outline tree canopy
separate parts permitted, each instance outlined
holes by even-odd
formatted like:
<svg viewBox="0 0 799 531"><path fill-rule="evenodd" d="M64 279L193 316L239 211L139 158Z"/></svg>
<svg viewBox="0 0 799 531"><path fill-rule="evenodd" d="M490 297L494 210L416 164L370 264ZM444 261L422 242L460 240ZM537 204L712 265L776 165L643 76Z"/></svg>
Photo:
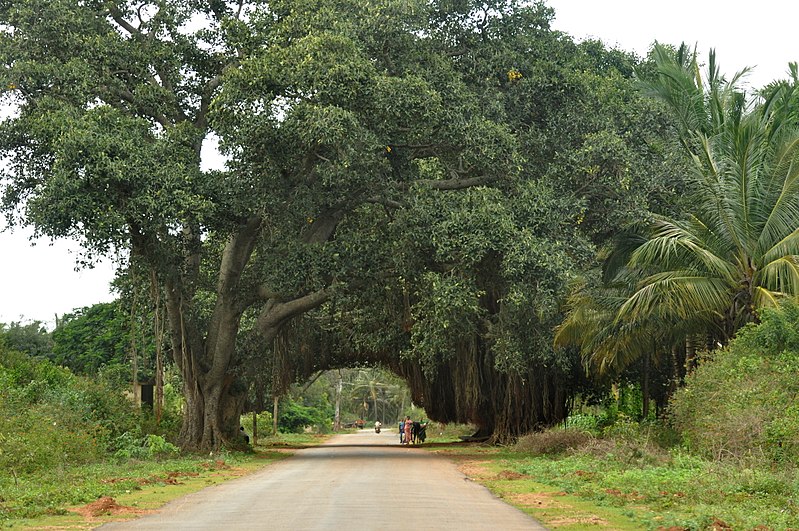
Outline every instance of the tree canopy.
<svg viewBox="0 0 799 531"><path fill-rule="evenodd" d="M574 356L553 351L551 337L569 277L594 265L594 254L620 226L644 219L680 192L671 170L682 164L670 141L670 119L634 90L631 78L636 58L589 41L579 45L549 27L553 12L543 4L337 1L212 2L207 5L147 1L83 2L25 0L0 5L0 56L6 101L14 102L19 112L0 123L0 153L11 161L3 171L5 211L12 221L33 224L42 235L79 237L88 248L87 260L116 248L127 251L131 265L151 273L168 315L172 357L183 376L187 412L180 438L186 448L212 448L235 438L247 390L238 377L249 358L236 348L252 338L250 353L273 356L289 374L362 363L382 363L410 381L414 399L439 421L471 421L498 440L563 419L577 365ZM201 147L213 132L229 160L225 171L202 170Z"/></svg>

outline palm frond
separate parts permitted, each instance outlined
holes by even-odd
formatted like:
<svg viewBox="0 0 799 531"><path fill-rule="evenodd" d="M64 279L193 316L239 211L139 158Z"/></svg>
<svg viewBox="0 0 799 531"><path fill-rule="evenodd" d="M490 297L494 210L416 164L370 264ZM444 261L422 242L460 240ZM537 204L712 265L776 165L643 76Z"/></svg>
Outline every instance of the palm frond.
<svg viewBox="0 0 799 531"><path fill-rule="evenodd" d="M616 320L634 322L651 318L655 316L668 319L690 320L699 318L706 319L709 314L723 314L730 302L731 286L723 279L697 275L692 271L667 271L652 275L643 281L640 288L626 301L617 314Z"/></svg>
<svg viewBox="0 0 799 531"><path fill-rule="evenodd" d="M778 258L765 264L763 268L758 272L758 284L769 290L786 294L786 295L795 297L799 296L799 255L787 255Z"/></svg>
<svg viewBox="0 0 799 531"><path fill-rule="evenodd" d="M764 206L770 207L768 216L760 231L758 242L761 248L766 249L773 246L772 242L790 232L799 225L799 133L787 141L777 154L777 161L773 172L779 176L774 178L780 190L774 198L769 198L763 201Z"/></svg>
<svg viewBox="0 0 799 531"><path fill-rule="evenodd" d="M782 293L772 291L758 285L755 290L753 296L753 302L757 308L772 307L778 307L780 299L784 298L784 294Z"/></svg>
<svg viewBox="0 0 799 531"><path fill-rule="evenodd" d="M795 228L783 238L775 243L762 254L764 264L772 263L786 256L799 255L799 227Z"/></svg>
<svg viewBox="0 0 799 531"><path fill-rule="evenodd" d="M730 278L734 273L727 258L716 254L689 227L679 222L662 219L657 221L653 228L653 235L633 252L629 263L630 267L644 267L657 265L661 268L668 268L673 264L678 264L696 270L702 270L719 277Z"/></svg>

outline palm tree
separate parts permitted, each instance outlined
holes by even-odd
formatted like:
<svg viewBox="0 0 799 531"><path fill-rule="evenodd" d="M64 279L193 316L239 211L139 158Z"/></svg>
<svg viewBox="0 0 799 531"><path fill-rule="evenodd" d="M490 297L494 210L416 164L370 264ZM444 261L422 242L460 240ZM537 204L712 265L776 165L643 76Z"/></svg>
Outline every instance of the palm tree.
<svg viewBox="0 0 799 531"><path fill-rule="evenodd" d="M651 272L640 281L635 291L619 309L616 320L631 322L658 318L702 324L718 341L726 342L744 323L757 320L757 308L775 305L780 298L796 296L799 290L799 132L792 117L795 111L786 92L795 90L788 86L773 92L770 98L754 103L735 87L743 73L736 74L730 83L719 75L712 50L706 84L700 79L695 52L687 62L686 46L682 46L675 55L660 47L655 47L657 77L646 85L650 92L670 106L679 120L683 145L695 163L688 187L694 208L679 219L656 217L648 237L632 254L627 267Z"/></svg>
<svg viewBox="0 0 799 531"><path fill-rule="evenodd" d="M688 177L689 210L679 219L657 215L629 254L625 265L603 289L576 295L571 313L558 332L559 342L579 345L587 362L601 370L623 368L645 352L650 339L667 342L702 331L712 342L726 343L743 324L757 320L758 308L776 305L780 299L799 295L799 132L797 128L797 80L795 65L793 83L774 84L764 98L750 99L737 86L746 71L738 73L729 81L720 75L713 51L709 54L708 73L703 81L695 53L683 45L674 53L658 45L653 49L657 75L643 85L649 94L662 100L676 117L682 145L693 162L693 172Z"/></svg>

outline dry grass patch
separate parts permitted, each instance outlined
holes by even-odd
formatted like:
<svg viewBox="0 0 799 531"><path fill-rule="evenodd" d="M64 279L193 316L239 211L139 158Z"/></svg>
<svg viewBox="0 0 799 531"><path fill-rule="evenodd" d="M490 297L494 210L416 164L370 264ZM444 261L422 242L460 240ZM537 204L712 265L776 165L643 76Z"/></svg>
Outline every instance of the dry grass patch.
<svg viewBox="0 0 799 531"><path fill-rule="evenodd" d="M579 449L593 440L593 436L590 434L581 430L573 429L552 429L542 432L534 433L526 435L520 438L514 447L514 450L523 453L533 455L549 455L563 453L567 451Z"/></svg>
<svg viewBox="0 0 799 531"><path fill-rule="evenodd" d="M515 505L528 508L543 509L566 509L571 507L555 499L564 495L564 493L532 492L527 493L518 493L507 496L508 500Z"/></svg>

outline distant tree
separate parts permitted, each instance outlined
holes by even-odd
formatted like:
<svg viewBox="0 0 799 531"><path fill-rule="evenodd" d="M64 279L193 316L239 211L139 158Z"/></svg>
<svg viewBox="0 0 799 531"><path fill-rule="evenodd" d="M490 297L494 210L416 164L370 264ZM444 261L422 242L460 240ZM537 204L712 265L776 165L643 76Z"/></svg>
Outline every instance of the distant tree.
<svg viewBox="0 0 799 531"><path fill-rule="evenodd" d="M0 323L0 342L9 349L27 354L32 357L41 358L45 358L51 356L53 349L53 343L52 334L46 329L41 321L32 321L25 324L18 322L13 322L9 324Z"/></svg>
<svg viewBox="0 0 799 531"><path fill-rule="evenodd" d="M130 316L119 301L109 303L100 303L74 311L63 316L59 325L53 332L53 354L52 358L55 363L69 367L77 374L96 375L99 369L103 367L123 365L130 368Z"/></svg>

